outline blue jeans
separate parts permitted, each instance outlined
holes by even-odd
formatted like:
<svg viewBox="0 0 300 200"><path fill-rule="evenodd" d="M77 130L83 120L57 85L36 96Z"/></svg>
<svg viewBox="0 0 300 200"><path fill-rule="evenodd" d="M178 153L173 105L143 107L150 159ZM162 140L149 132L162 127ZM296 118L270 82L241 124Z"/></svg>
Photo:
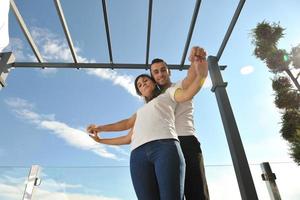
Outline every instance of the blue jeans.
<svg viewBox="0 0 300 200"><path fill-rule="evenodd" d="M130 161L130 166L131 176L134 188L138 199L141 200L182 200L184 195L185 161L178 141L173 139L163 139L149 142L135 149L131 152Z"/></svg>

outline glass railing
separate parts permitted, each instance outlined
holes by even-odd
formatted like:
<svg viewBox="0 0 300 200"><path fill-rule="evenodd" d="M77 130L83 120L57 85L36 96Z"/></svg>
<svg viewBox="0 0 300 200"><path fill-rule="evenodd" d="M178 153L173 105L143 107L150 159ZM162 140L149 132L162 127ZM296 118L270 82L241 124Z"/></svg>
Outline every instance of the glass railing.
<svg viewBox="0 0 300 200"><path fill-rule="evenodd" d="M0 199L3 200L21 200L23 197L24 191L30 168L31 167L24 167L4 166L0 166Z"/></svg>
<svg viewBox="0 0 300 200"><path fill-rule="evenodd" d="M135 200L136 198L131 181L129 167L127 166L79 166L75 167L47 166L45 167L41 166L41 170L39 177L41 181L39 185L35 187L31 200ZM233 166L231 165L206 165L206 174L211 200L239 200L241 198ZM31 167L0 167L0 200L22 200L29 173ZM293 200L300 200L300 183L299 185L300 169L295 163L271 163L271 167L277 178L276 183L282 199ZM250 167L255 186L259 199L264 200L270 199L267 187L261 176L262 172L261 168L259 164L251 164Z"/></svg>
<svg viewBox="0 0 300 200"><path fill-rule="evenodd" d="M40 176L41 180L41 184L35 192L33 200L49 199L50 200L122 200L132 200L136 199L133 187L131 183L129 167L96 166L94 167L48 167L42 168L42 172Z"/></svg>

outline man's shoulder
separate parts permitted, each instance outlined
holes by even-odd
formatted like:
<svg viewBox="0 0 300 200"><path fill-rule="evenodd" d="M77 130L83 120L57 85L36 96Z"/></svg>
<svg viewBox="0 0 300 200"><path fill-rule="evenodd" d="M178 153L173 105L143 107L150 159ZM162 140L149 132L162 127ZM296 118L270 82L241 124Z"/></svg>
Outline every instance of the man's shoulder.
<svg viewBox="0 0 300 200"><path fill-rule="evenodd" d="M172 87L177 87L182 88L182 84L183 80L180 80L174 83L172 83Z"/></svg>

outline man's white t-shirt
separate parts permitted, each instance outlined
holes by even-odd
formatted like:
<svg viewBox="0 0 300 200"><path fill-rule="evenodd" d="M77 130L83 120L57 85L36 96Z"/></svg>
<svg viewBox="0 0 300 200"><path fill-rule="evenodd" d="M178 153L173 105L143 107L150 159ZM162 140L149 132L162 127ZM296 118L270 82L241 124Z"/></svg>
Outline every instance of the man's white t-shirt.
<svg viewBox="0 0 300 200"><path fill-rule="evenodd" d="M181 103L178 103L175 110L175 123L176 131L178 136L189 136L194 135L195 137L194 119L193 116L194 110L193 101L191 100ZM182 88L182 81L178 81L180 82L174 83L171 85L173 86Z"/></svg>
<svg viewBox="0 0 300 200"><path fill-rule="evenodd" d="M136 114L136 119L131 140L131 149L133 150L138 147L148 142L161 139L178 139L175 128L175 116L174 112L177 104L174 98L175 91L179 88L179 85L176 85L169 88L162 94L152 100L139 109Z"/></svg>

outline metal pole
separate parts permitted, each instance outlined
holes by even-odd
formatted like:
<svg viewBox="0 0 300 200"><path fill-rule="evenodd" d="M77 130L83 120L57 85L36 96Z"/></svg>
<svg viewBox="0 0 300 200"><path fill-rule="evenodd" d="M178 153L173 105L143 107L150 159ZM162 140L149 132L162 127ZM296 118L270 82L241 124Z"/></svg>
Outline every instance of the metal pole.
<svg viewBox="0 0 300 200"><path fill-rule="evenodd" d="M10 64L11 67L20 68L46 68L44 67L51 68L110 68L113 66L114 69L146 69L145 64L133 64L127 63L129 64L123 63L116 63L112 65L111 63L53 63L49 62L45 63L27 62L17 62ZM178 69L182 66L174 64L173 64L168 64L168 68L173 69ZM189 68L189 65L184 65L183 68L185 70Z"/></svg>
<svg viewBox="0 0 300 200"><path fill-rule="evenodd" d="M262 180L266 182L267 187L271 200L281 200L280 194L277 186L275 180L276 180L276 176L275 175L272 171L269 163L268 162L264 162L260 164L262 171Z"/></svg>
<svg viewBox="0 0 300 200"><path fill-rule="evenodd" d="M10 70L10 64L14 62L15 60L15 58L12 52L7 52L5 53L0 53L0 90L4 87L6 86L5 81L7 77Z"/></svg>
<svg viewBox="0 0 300 200"><path fill-rule="evenodd" d="M153 0L149 0L148 16L148 20L147 33L147 39L146 54L146 60L145 64L148 69L149 60L150 44L151 31L152 15Z"/></svg>
<svg viewBox="0 0 300 200"><path fill-rule="evenodd" d="M113 60L112 49L111 40L110 33L109 24L107 11L106 2L105 0L102 0L103 15L104 17L105 27L107 39L108 50L109 50L110 63L113 64Z"/></svg>
<svg viewBox="0 0 300 200"><path fill-rule="evenodd" d="M15 14L17 20L28 42L32 49L32 50L36 57L38 61L38 62L42 63L43 61L42 57L31 35L20 13L18 9L16 4L15 4L14 0L10 0L10 4L12 9Z"/></svg>
<svg viewBox="0 0 300 200"><path fill-rule="evenodd" d="M197 0L195 4L194 10L192 18L190 25L188 34L184 49L180 65L181 65L180 71L181 69L182 71L182 66L184 65L187 53L190 43L194 29L197 18L201 3L201 0Z"/></svg>
<svg viewBox="0 0 300 200"><path fill-rule="evenodd" d="M32 165L31 169L30 170L27 182L23 196L22 200L31 200L32 198L33 192L36 185L37 187L40 183L39 175L40 171L40 167L37 165Z"/></svg>
<svg viewBox="0 0 300 200"><path fill-rule="evenodd" d="M240 0L238 5L236 9L233 17L227 30L226 34L224 38L217 54L217 60L219 61L223 52L230 37L236 23L238 19L242 9L246 0Z"/></svg>
<svg viewBox="0 0 300 200"><path fill-rule="evenodd" d="M258 200L254 184L249 167L248 163L238 129L234 116L230 103L226 90L227 83L223 82L222 76L220 70L220 66L218 65L218 61L217 57L213 56L209 56L208 59L209 71L210 75L213 85L212 91L215 93L222 120L223 124L233 163L240 191L241 196L243 200Z"/></svg>
<svg viewBox="0 0 300 200"><path fill-rule="evenodd" d="M75 51L75 49L73 43L67 23L65 19L64 13L61 5L60 0L54 0L54 1L59 17L61 23L67 40L71 53L72 56L75 63L78 63L78 57Z"/></svg>

